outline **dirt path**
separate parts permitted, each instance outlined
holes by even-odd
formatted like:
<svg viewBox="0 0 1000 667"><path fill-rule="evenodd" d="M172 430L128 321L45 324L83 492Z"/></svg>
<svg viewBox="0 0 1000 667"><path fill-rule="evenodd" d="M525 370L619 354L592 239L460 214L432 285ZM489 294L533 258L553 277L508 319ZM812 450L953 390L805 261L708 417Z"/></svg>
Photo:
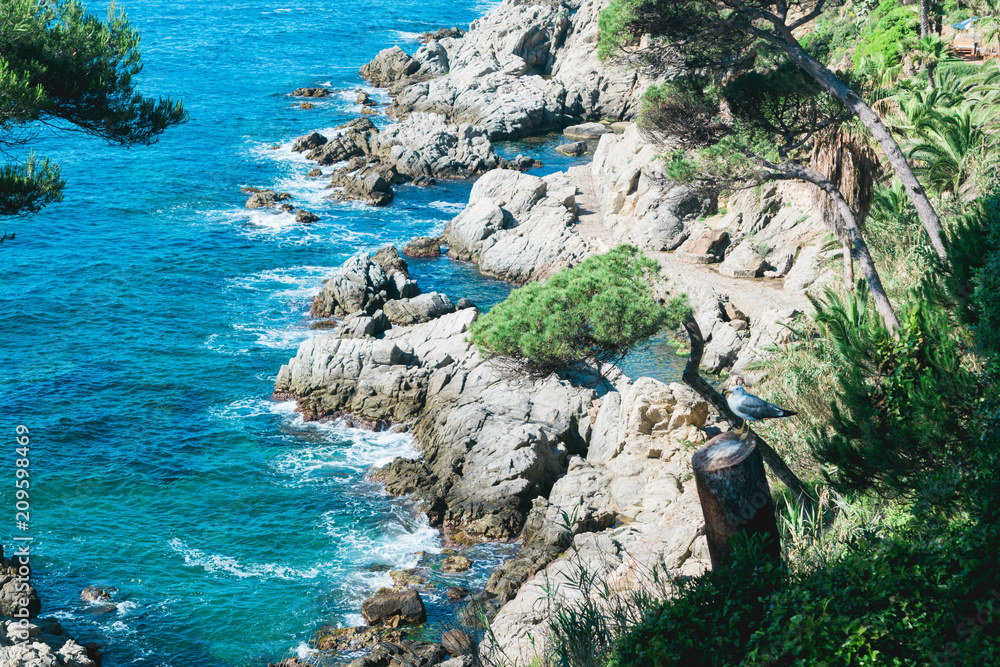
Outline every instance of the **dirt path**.
<svg viewBox="0 0 1000 667"><path fill-rule="evenodd" d="M760 319L769 310L784 312L791 310L806 311L812 308L804 293L784 289L782 279L747 279L733 278L719 274L718 265L703 265L684 262L673 252L647 252L646 254L658 261L664 274L676 288L695 299L706 297L713 292L727 296L732 303L754 320ZM601 250L609 249L617 244L611 232L604 226L599 204L595 192L589 164L569 169L566 173L570 181L576 185L578 191L577 200L579 220L576 230L583 238Z"/></svg>

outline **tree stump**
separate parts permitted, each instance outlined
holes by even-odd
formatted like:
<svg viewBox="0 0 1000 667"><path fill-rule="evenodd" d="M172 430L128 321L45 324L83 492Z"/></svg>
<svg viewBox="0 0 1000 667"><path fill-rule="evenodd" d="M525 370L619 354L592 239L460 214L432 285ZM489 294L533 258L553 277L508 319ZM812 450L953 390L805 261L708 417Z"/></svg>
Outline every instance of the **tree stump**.
<svg viewBox="0 0 1000 667"><path fill-rule="evenodd" d="M780 559L780 544L773 504L760 452L753 434L742 440L731 430L713 438L692 456L695 479L706 524L706 535L713 568L718 569L727 563L732 549L730 542L734 535L744 533L749 537L760 536L766 554L776 561Z"/></svg>

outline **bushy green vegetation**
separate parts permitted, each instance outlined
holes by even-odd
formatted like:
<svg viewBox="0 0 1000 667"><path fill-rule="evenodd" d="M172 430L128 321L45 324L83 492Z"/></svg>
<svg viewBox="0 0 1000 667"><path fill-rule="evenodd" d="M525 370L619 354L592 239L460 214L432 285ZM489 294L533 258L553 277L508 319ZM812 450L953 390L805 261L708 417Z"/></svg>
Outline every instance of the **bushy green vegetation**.
<svg viewBox="0 0 1000 667"><path fill-rule="evenodd" d="M752 549L745 550L728 571L712 572L684 583L679 596L648 616L621 644L615 666L645 667L681 665L715 666L916 665L987 665L1000 661L1000 589L994 575L1000 568L1000 530L985 525L974 528L906 529L889 536L858 536L839 559L822 567L785 570L770 564Z"/></svg>
<svg viewBox="0 0 1000 667"><path fill-rule="evenodd" d="M485 355L506 357L524 363L536 370L549 371L580 363L619 361L636 345L666 327L676 328L689 311L684 296L676 297L663 306L653 298L652 283L659 273L659 265L643 255L633 246L619 246L604 254L591 257L575 267L563 269L543 283L530 283L514 291L506 300L478 319L472 330L472 340Z"/></svg>
<svg viewBox="0 0 1000 667"><path fill-rule="evenodd" d="M906 189L885 169L876 169L863 231L900 319L894 331L878 316L863 282L852 291L838 284L813 296L815 309L792 325L798 337L752 369L763 375L757 393L799 411L799 420L760 428L803 476L811 478L822 498L812 514L787 502L781 514L783 562L775 566L748 544L726 569L674 582L675 590L614 644L613 653L597 662L570 657L558 647L581 644L599 623L564 623L554 630L553 663L626 666L719 665L988 665L1000 663L1000 397L1000 186L998 182L1000 67L994 62L979 67L947 59L943 42L934 35L917 40L917 8L886 0L877 6L842 4L838 22L825 15L802 44L826 63L853 52L854 71L843 73L890 129L945 224L947 258L936 252ZM653 90L645 99L646 130L669 127L684 149L665 152L664 160L673 177L694 182L750 168L778 152L782 159L801 159L822 136L808 136L802 147L780 139L804 117L823 117L823 104L808 100L809 85L771 53L746 74L710 80L695 77ZM663 11L672 31L685 24L672 4ZM619 7L643 5L650 14L665 3L616 3ZM700 137L682 125L685 118L698 118ZM978 16L1000 16L989 7L975 7ZM931 16L956 9L929 4ZM724 114L714 111L720 99L727 102Z"/></svg>
<svg viewBox="0 0 1000 667"><path fill-rule="evenodd" d="M903 55L903 44L919 34L918 17L912 6L902 6L895 0L883 0L876 10L870 16L857 44L853 57L856 66L865 58L881 55L890 63L897 63Z"/></svg>

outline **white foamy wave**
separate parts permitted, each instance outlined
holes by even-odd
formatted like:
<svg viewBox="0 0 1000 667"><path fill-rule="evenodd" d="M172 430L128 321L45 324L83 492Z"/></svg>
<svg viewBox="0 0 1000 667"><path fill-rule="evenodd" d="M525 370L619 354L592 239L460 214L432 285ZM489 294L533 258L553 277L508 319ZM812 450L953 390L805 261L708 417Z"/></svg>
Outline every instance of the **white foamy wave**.
<svg viewBox="0 0 1000 667"><path fill-rule="evenodd" d="M273 414L270 408L271 402L261 398L247 398L234 401L224 406L216 406L210 409L210 415L217 420L234 421L253 418L262 415Z"/></svg>
<svg viewBox="0 0 1000 667"><path fill-rule="evenodd" d="M127 600L115 603L118 616L123 616L134 610L138 608L138 606L135 602Z"/></svg>
<svg viewBox="0 0 1000 667"><path fill-rule="evenodd" d="M373 536L360 531L345 531L338 511L328 512L322 516L327 534L336 538L338 547L344 551L343 557L362 562L390 564L396 570L417 567L422 552L441 553L441 536L438 530L430 526L428 517L412 506L400 504L394 521L380 524L378 536ZM358 577L376 589L387 584L384 577L392 578L386 573L362 572Z"/></svg>
<svg viewBox="0 0 1000 667"><path fill-rule="evenodd" d="M301 660L307 660L311 656L318 652L309 647L306 643L302 642L292 649L292 652Z"/></svg>
<svg viewBox="0 0 1000 667"><path fill-rule="evenodd" d="M259 564L252 563L248 564L241 563L235 558L218 554L210 554L198 549L190 548L178 538L174 538L168 543L172 550L183 557L185 565L191 567L199 567L210 573L224 573L240 578L280 579L285 580L313 579L320 575L320 567L301 569L271 563Z"/></svg>
<svg viewBox="0 0 1000 667"><path fill-rule="evenodd" d="M221 342L222 337L218 334L210 334L203 343L205 347L213 352L230 356L245 356L249 354L249 350L241 348L233 348Z"/></svg>
<svg viewBox="0 0 1000 667"><path fill-rule="evenodd" d="M434 201L429 203L429 206L449 214L456 215L460 213L465 209L466 205L462 203L458 203L441 201Z"/></svg>
<svg viewBox="0 0 1000 667"><path fill-rule="evenodd" d="M311 330L304 328L297 328L285 326L270 327L253 324L237 324L232 325L235 332L252 336L257 347L288 350L297 349L299 345L311 336Z"/></svg>
<svg viewBox="0 0 1000 667"><path fill-rule="evenodd" d="M419 41L422 33L397 30L393 30L392 32L398 40L410 41L414 42Z"/></svg>
<svg viewBox="0 0 1000 667"><path fill-rule="evenodd" d="M264 292L271 298L280 298L289 291L296 291L303 288L310 290L309 297L319 293L320 288L316 285L317 279L324 278L336 272L336 267L300 265L282 268L264 270L227 280L225 290L240 289L258 292Z"/></svg>
<svg viewBox="0 0 1000 667"><path fill-rule="evenodd" d="M361 627L367 624L367 622L360 613L356 613L352 614L346 614L344 617L344 627Z"/></svg>
<svg viewBox="0 0 1000 667"><path fill-rule="evenodd" d="M273 463L273 469L280 475L294 478L297 483L313 480L324 480L334 477L346 478L353 477L370 467L386 465L399 457L412 458L418 456L412 437L408 434L390 433L376 433L323 422L305 422L300 413L287 413L286 417L293 427L310 432L326 442L287 452ZM284 411L280 408L274 408L275 412Z"/></svg>

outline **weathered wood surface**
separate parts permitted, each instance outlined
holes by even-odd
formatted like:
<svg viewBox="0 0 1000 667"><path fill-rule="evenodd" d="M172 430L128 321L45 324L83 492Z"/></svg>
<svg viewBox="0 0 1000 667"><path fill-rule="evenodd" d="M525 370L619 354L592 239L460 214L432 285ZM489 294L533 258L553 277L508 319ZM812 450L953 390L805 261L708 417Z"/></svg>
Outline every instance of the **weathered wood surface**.
<svg viewBox="0 0 1000 667"><path fill-rule="evenodd" d="M734 432L729 431L713 438L692 456L692 465L706 524L706 535L713 568L717 569L727 564L732 548L731 539L741 533L761 539L766 554L776 561L780 558L780 539L776 523L774 507L764 468L763 460L752 433L743 441Z"/></svg>

